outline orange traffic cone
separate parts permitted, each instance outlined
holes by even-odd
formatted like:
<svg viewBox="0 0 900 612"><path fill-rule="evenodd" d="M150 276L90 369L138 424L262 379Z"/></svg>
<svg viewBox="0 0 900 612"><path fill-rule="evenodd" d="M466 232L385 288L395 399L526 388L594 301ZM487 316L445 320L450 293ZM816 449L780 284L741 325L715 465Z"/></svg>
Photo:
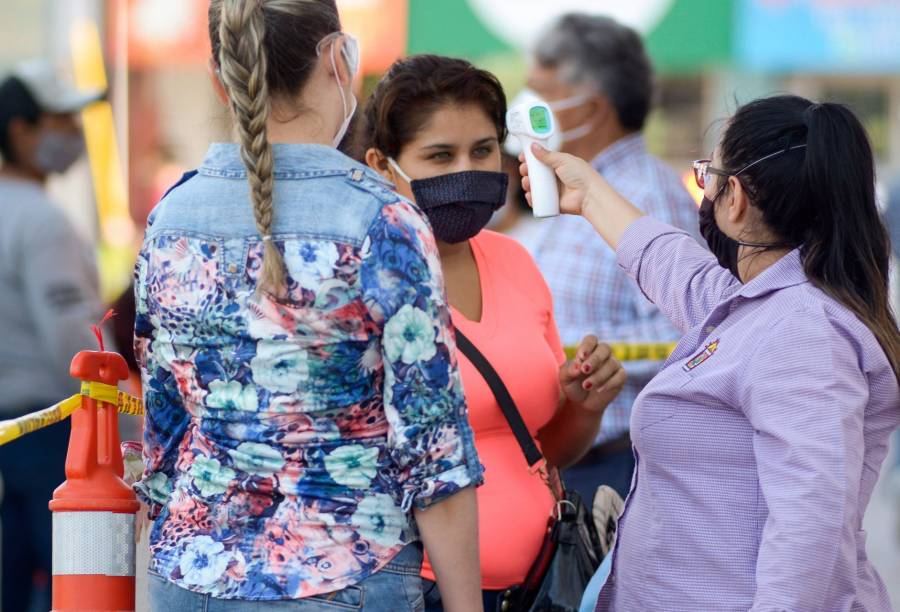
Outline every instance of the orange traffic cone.
<svg viewBox="0 0 900 612"><path fill-rule="evenodd" d="M55 611L90 610L94 611L135 610L135 557L134 526L139 504L132 490L123 480L123 463L119 444L117 407L114 394L99 401L83 394L81 407L71 416L71 433L65 469L67 479L55 492L49 506L53 513L52 606ZM84 351L75 356L70 369L70 374L86 383L99 383L113 387L130 375L125 361L119 354L100 351Z"/></svg>

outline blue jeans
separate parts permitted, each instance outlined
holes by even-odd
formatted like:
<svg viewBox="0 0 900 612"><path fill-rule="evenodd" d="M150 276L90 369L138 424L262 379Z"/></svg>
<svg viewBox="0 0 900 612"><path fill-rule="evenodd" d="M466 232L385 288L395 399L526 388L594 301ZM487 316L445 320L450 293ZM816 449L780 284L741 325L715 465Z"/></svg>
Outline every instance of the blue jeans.
<svg viewBox="0 0 900 612"><path fill-rule="evenodd" d="M612 550L604 559L587 586L581 602L580 612L594 612L598 601L600 592L611 572L612 564Z"/></svg>
<svg viewBox="0 0 900 612"><path fill-rule="evenodd" d="M421 612L425 609L420 575L422 559L422 547L418 544L409 544L384 568L357 584L335 592L294 600L259 601L219 599L186 590L152 572L149 576L149 599L151 612L260 612L266 610L290 612L333 612L358 610L364 612Z"/></svg>
<svg viewBox="0 0 900 612"><path fill-rule="evenodd" d="M429 580L424 580L423 582L425 597L425 612L443 612L443 607L440 592L436 583ZM482 590L484 612L498 612L505 590Z"/></svg>

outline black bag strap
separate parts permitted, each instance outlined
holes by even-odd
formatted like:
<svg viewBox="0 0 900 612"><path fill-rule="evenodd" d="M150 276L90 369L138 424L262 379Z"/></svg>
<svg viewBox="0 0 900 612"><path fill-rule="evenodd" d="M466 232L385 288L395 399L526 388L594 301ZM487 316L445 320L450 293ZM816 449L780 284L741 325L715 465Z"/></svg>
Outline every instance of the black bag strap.
<svg viewBox="0 0 900 612"><path fill-rule="evenodd" d="M534 441L517 407L506 386L492 365L467 337L460 330L456 328L456 337L457 347L470 361L484 378L494 395L525 457L529 467L533 470L544 465L544 458Z"/></svg>

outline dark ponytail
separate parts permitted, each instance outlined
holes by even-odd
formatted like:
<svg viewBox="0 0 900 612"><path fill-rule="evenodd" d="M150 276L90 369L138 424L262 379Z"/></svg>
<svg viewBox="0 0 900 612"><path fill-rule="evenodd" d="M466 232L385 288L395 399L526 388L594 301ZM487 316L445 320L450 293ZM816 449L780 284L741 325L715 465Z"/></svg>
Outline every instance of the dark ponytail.
<svg viewBox="0 0 900 612"><path fill-rule="evenodd" d="M751 167L739 176L768 227L785 243L799 248L806 274L815 285L855 313L871 330L886 354L896 375L900 378L900 333L889 306L889 280L890 241L876 204L874 162L871 146L864 128L854 114L845 106L828 103L816 104L796 96L779 96L754 101L740 108L730 122L722 142L722 158L726 168L735 171L768 154L784 151L765 162Z"/></svg>

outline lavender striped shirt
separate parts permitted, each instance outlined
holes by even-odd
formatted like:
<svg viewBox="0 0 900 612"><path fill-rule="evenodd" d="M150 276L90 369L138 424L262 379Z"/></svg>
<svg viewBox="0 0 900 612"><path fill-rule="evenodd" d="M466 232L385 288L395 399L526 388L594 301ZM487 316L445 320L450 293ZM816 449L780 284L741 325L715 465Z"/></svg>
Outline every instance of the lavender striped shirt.
<svg viewBox="0 0 900 612"><path fill-rule="evenodd" d="M686 334L660 374L640 393L630 424L638 466L620 526L611 575L601 594L597 610L634 611L890 611L885 586L867 559L862 518L887 451L888 436L900 422L900 395L895 375L874 336L852 313L814 287L805 276L798 252L791 252L751 282L743 286L691 238L679 230L647 217L632 224L619 246L618 261L652 301Z"/></svg>

